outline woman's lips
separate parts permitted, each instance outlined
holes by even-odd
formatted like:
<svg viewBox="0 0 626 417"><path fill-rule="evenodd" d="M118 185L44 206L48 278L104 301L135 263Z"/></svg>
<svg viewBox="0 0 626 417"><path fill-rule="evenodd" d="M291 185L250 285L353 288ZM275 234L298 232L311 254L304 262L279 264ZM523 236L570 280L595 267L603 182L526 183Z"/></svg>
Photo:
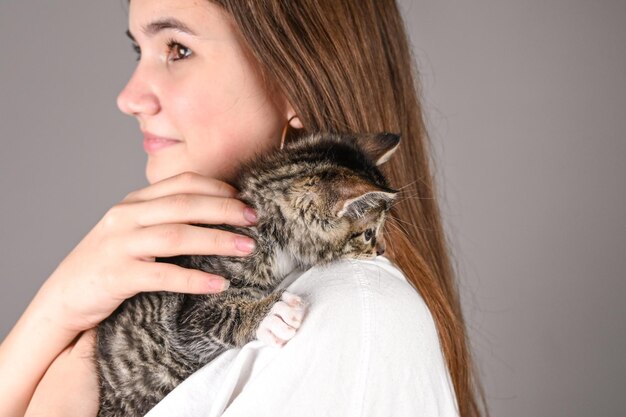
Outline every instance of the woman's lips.
<svg viewBox="0 0 626 417"><path fill-rule="evenodd" d="M153 153L159 150L182 142L177 140L169 138L159 136L144 132L144 143L143 141L144 150L148 153Z"/></svg>

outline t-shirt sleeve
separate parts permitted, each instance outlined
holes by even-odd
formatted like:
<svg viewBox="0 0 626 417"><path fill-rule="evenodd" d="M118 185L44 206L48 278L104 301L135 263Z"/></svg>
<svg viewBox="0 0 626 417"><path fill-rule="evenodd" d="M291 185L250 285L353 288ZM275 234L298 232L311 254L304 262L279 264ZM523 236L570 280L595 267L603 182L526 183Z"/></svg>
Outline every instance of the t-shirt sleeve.
<svg viewBox="0 0 626 417"><path fill-rule="evenodd" d="M238 394L226 408L222 417L265 416L280 417L295 416L339 416L343 417L406 416L457 416L456 403L448 372L440 347L434 321L422 298L405 279L402 273L389 262L344 261L325 268L315 268L289 286L287 290L302 296L309 305L302 325L295 337L282 348L274 348L272 357L256 368Z"/></svg>

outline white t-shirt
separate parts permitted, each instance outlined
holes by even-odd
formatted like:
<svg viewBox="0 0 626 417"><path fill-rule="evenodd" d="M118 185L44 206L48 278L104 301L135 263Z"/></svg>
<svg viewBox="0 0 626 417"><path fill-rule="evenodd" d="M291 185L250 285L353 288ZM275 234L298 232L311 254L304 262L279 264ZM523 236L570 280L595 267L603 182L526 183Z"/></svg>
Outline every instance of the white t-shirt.
<svg viewBox="0 0 626 417"><path fill-rule="evenodd" d="M372 260L344 260L322 267L314 267L306 271L295 270L279 286L302 297L307 309L301 326L296 335L282 347L268 346L259 341L251 342L241 348L228 350L186 379L148 413L146 417L327 417L350 417L459 416L452 383L443 356L432 316L418 292L408 283L402 272L382 255Z"/></svg>

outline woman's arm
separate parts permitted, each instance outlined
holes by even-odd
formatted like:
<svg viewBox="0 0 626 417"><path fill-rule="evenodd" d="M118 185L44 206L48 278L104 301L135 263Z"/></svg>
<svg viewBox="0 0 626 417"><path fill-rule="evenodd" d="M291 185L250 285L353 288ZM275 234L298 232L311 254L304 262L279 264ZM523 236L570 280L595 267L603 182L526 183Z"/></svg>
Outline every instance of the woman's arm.
<svg viewBox="0 0 626 417"><path fill-rule="evenodd" d="M76 342L68 347L55 359L46 372L36 389L28 407L25 417L96 417L98 410L98 381L93 359L93 354L95 339L94 329L83 332Z"/></svg>
<svg viewBox="0 0 626 417"><path fill-rule="evenodd" d="M23 416L38 383L55 357L69 345L78 333L66 330L55 321L49 307L44 305L43 294L46 290L45 285L35 297L11 331L0 346L0 409L5 417L19 417Z"/></svg>
<svg viewBox="0 0 626 417"><path fill-rule="evenodd" d="M183 268L172 264L155 262L155 257L165 257L191 253L208 255L245 256L251 251L250 246L240 246L240 242L253 241L247 237L225 231L194 226L193 223L218 224L226 223L236 226L248 226L255 223L246 219L244 213L245 203L235 199L238 191L224 182L188 172L161 181L127 195L123 201L109 210L48 278L22 316L0 346L0 417L20 417L24 415L33 394L49 366L72 342L83 331L93 328L112 313L124 300L140 292L151 291L168 291L195 294L203 294L222 291L229 284L221 277L198 270ZM73 372L77 362L62 360L55 368ZM54 388L68 393L67 381ZM53 410L46 410L49 417Z"/></svg>

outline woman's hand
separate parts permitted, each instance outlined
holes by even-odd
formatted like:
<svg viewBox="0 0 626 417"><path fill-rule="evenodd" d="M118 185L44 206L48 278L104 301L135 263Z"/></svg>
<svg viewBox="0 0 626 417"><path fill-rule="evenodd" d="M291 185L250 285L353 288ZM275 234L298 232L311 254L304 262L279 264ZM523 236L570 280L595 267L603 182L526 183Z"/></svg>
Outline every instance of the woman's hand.
<svg viewBox="0 0 626 417"><path fill-rule="evenodd" d="M253 249L254 241L248 237L220 230L189 225L189 223L248 225L254 224L244 217L245 204L235 198L237 190L226 183L190 172L186 172L128 194L123 201L110 209L100 221L59 265L42 289L50 303L50 311L59 324L76 333L94 327L113 312L124 300L140 292L151 291L167 291L198 294L221 291L229 284L222 277L166 263L154 262L155 258L189 254L205 254L245 256Z"/></svg>
<svg viewBox="0 0 626 417"><path fill-rule="evenodd" d="M220 230L194 226L189 224L226 224L246 226L254 223L244 217L244 203L236 199L237 190L221 181L188 172L169 178L127 195L123 201L111 208L97 224L61 263L43 285L11 331L0 345L0 415L10 417L23 416L37 386L52 362L59 356L60 363L70 367L71 362L62 354L79 333L94 327L107 317L126 299L140 292L151 291L168 291L200 294L221 291L228 282L218 276L161 262L154 262L155 258L191 254L206 254L244 256L252 250L253 240L245 236Z"/></svg>

